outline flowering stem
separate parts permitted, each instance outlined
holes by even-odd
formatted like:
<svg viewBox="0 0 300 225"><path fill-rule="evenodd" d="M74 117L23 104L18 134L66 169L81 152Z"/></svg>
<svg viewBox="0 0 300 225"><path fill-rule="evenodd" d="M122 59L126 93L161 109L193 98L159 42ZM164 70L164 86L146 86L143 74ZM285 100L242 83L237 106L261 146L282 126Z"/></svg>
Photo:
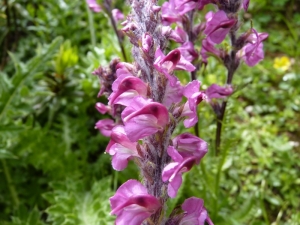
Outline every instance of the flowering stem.
<svg viewBox="0 0 300 225"><path fill-rule="evenodd" d="M222 168L225 162L227 156L227 152L229 152L225 149L222 153L221 159L218 165L218 168L216 176L215 191L215 196L213 206L214 204L213 217L215 218L217 213L219 212L218 207L219 196L219 192L220 188L219 189L220 183Z"/></svg>
<svg viewBox="0 0 300 225"><path fill-rule="evenodd" d="M221 140L222 129L223 119L225 114L227 103L227 101L224 101L221 106L220 114L218 115L217 116L217 124L216 137L215 142L216 150L215 155L218 155L220 150Z"/></svg>
<svg viewBox="0 0 300 225"><path fill-rule="evenodd" d="M113 26L113 28L116 34L120 48L121 48L122 55L124 59L124 61L127 61L127 59L125 51L123 44L123 42L120 37L119 32L118 32L116 24L113 18L111 13L109 14L111 22Z"/></svg>
<svg viewBox="0 0 300 225"><path fill-rule="evenodd" d="M119 46L120 46L121 51L124 61L127 61L127 59L125 51L123 44L123 42L118 31L117 26L113 17L112 12L111 5L111 1L107 1L107 0L104 2L105 10L106 8L106 13L107 13L109 17L115 33L117 37Z"/></svg>
<svg viewBox="0 0 300 225"><path fill-rule="evenodd" d="M226 67L228 71L227 75L227 79L226 83L227 85L231 85L233 78L234 74L236 71L239 65L239 60L236 59L236 51L232 50L229 55L224 61L225 67ZM227 105L227 101L223 101L222 105L221 106L220 112L217 116L217 126L215 142L216 151L215 154L217 155L219 154L221 142L222 128L223 121L226 110ZM234 48L236 40L235 27L233 27L230 33L231 44Z"/></svg>

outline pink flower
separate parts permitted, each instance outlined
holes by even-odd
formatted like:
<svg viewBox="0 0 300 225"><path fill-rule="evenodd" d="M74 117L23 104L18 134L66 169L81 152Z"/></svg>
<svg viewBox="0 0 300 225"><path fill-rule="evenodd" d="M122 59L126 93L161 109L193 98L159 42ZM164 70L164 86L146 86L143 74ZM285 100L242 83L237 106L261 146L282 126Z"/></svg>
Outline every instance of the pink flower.
<svg viewBox="0 0 300 225"><path fill-rule="evenodd" d="M156 51L155 56L156 60L155 58L154 66L158 71L162 73L169 79L171 86L175 85L178 79L170 74L176 69L179 70L194 71L195 67L188 61L183 57L182 56L179 49L175 49L170 52L165 56L164 55L160 49L158 48Z"/></svg>
<svg viewBox="0 0 300 225"><path fill-rule="evenodd" d="M147 97L147 90L148 86L140 79L136 77L132 76L127 76L125 73L125 76L119 76L113 84L113 92L109 97L109 104L111 105L118 104L126 106L128 106L134 97L139 96Z"/></svg>
<svg viewBox="0 0 300 225"><path fill-rule="evenodd" d="M157 102L153 102L149 99L147 100L141 97L137 97L132 100L130 105L125 108L121 115L123 121L125 125L125 130L128 137L130 141L136 141L142 138L153 134L158 131L162 131L169 121L169 116L167 108L163 105Z"/></svg>
<svg viewBox="0 0 300 225"><path fill-rule="evenodd" d="M146 53L148 53L151 49L152 48L154 43L153 40L152 36L146 33L142 35L142 50Z"/></svg>
<svg viewBox="0 0 300 225"><path fill-rule="evenodd" d="M225 98L231 95L233 91L232 87L230 86L228 86L222 87L216 84L213 84L207 88L205 92L209 100L210 100L214 98Z"/></svg>
<svg viewBox="0 0 300 225"><path fill-rule="evenodd" d="M95 125L95 129L98 129L101 133L101 134L105 136L110 137L111 133L112 130L115 125L114 121L110 119L102 119L104 120L99 120Z"/></svg>
<svg viewBox="0 0 300 225"><path fill-rule="evenodd" d="M230 30L234 25L235 25L236 21L235 19L229 19L224 11L221 10L215 13L211 11L207 13L205 17L207 21L206 26L204 33L208 36L206 37L216 44L220 44L223 41Z"/></svg>
<svg viewBox="0 0 300 225"><path fill-rule="evenodd" d="M86 0L87 3L90 9L95 12L101 12L102 10L101 6L98 4L96 0Z"/></svg>
<svg viewBox="0 0 300 225"><path fill-rule="evenodd" d="M117 22L123 20L124 20L124 16L122 12L118 9L113 9L112 11L112 15L115 21Z"/></svg>
<svg viewBox="0 0 300 225"><path fill-rule="evenodd" d="M211 220L208 215L207 211L204 207L204 203L203 200L195 197L191 197L191 198L186 199L182 205L182 209L185 211L185 215L184 216L181 220L179 224L180 225L205 225L205 222L209 223L207 224L209 225L213 225L212 221Z"/></svg>
<svg viewBox="0 0 300 225"><path fill-rule="evenodd" d="M199 164L200 161L204 156L207 152L207 143L198 137L193 135L189 133L184 133L180 135L179 135L173 139L173 143L174 147L178 150L179 154L184 158L191 157L196 157L196 164Z"/></svg>
<svg viewBox="0 0 300 225"><path fill-rule="evenodd" d="M102 114L104 114L111 111L111 107L107 106L100 102L97 102L95 106L96 109Z"/></svg>
<svg viewBox="0 0 300 225"><path fill-rule="evenodd" d="M162 6L162 21L164 25L170 25L170 24L175 22L179 22L181 21L181 17L175 8L176 7L175 2L175 0L169 0L169 2L164 2Z"/></svg>
<svg viewBox="0 0 300 225"><path fill-rule="evenodd" d="M128 138L126 134L123 126L118 125L113 128L110 137L110 141L106 149L106 152L113 156L112 159L112 165L115 170L120 171L126 168L128 163L128 160L132 159L135 157L140 157L136 148L137 142L131 142Z"/></svg>
<svg viewBox="0 0 300 225"><path fill-rule="evenodd" d="M175 29L176 30L172 30L169 36L169 39L173 40L178 43L183 43L187 41L188 40L188 36L186 32L181 28L177 26Z"/></svg>
<svg viewBox="0 0 300 225"><path fill-rule="evenodd" d="M195 50L194 45L193 43L188 41L181 45L178 49L180 50L181 54L187 61L191 62L199 57L199 55L197 51Z"/></svg>
<svg viewBox="0 0 300 225"><path fill-rule="evenodd" d="M147 189L139 182L135 180L129 180L122 185L121 185L114 196L110 198L111 209L112 209L111 213L117 216L115 223L117 225L141 225L144 220L148 218L159 209L161 205L158 199L153 196L148 194Z"/></svg>
<svg viewBox="0 0 300 225"><path fill-rule="evenodd" d="M201 10L207 4L211 3L213 1L211 0L175 0L176 10L180 13L178 14L183 15L188 12L192 10L197 9Z"/></svg>
<svg viewBox="0 0 300 225"><path fill-rule="evenodd" d="M256 65L258 63L264 58L263 45L262 41L264 41L268 36L268 34L266 33L259 33L254 29L251 30L252 33L247 37L246 41L248 42L241 50L237 52L237 57L243 59L247 65L251 67Z"/></svg>
<svg viewBox="0 0 300 225"><path fill-rule="evenodd" d="M204 93L199 91L200 86L200 82L198 80L194 80L186 85L185 89L184 87L183 95L188 98L188 99L187 103L186 101L182 114L180 115L188 118L184 120L184 126L187 128L194 126L197 122L198 120L197 111L197 107L199 103L208 97Z"/></svg>
<svg viewBox="0 0 300 225"><path fill-rule="evenodd" d="M168 185L168 189L167 191L169 196L172 198L176 197L178 190L180 187L182 183L182 175L184 172L188 172L196 162L197 158L192 156L186 158L182 157L179 153L173 146L169 146L167 151L169 156L171 157L174 162L169 163L163 170L162 175L162 180L165 182L169 181Z"/></svg>
<svg viewBox="0 0 300 225"><path fill-rule="evenodd" d="M216 56L219 57L222 55L222 52L218 49L215 48L215 44L210 41L210 40L206 38L202 40L202 46L201 51L200 53L202 57L202 61L205 63L207 63L207 59L210 55L211 54Z"/></svg>
<svg viewBox="0 0 300 225"><path fill-rule="evenodd" d="M164 104L167 108L170 106L174 103L180 102L182 100L183 92L183 88L181 85L180 81L178 81L172 86L171 87L170 82L167 82L165 92L164 97L162 101L163 106Z"/></svg>

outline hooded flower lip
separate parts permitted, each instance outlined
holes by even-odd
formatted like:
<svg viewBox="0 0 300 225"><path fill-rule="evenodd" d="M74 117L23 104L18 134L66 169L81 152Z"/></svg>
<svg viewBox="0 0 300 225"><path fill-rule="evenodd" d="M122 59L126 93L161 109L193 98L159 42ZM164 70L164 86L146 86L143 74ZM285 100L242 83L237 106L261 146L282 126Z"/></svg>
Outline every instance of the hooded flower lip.
<svg viewBox="0 0 300 225"><path fill-rule="evenodd" d="M206 142L198 137L193 135L189 133L184 133L179 135L173 139L173 143L174 147L178 150L179 154L184 158L191 157L196 157L196 164L199 164L200 161L204 156L207 152L208 147Z"/></svg>
<svg viewBox="0 0 300 225"><path fill-rule="evenodd" d="M195 163L196 161L196 157L190 156L192 157L183 158L173 146L169 146L167 151L168 151L169 156L171 157L174 162L168 164L163 170L162 175L162 179L164 182L169 181L168 186L168 195L172 198L176 197L178 190L180 187L182 183L182 173L189 171Z"/></svg>
<svg viewBox="0 0 300 225"><path fill-rule="evenodd" d="M109 97L109 103L110 105L119 104L126 106L128 106L133 98L137 96L141 96L146 97L147 95L147 90L148 86L140 79L136 77L130 76L126 77L125 77L122 81L118 83L118 86L113 86L113 92Z"/></svg>
<svg viewBox="0 0 300 225"><path fill-rule="evenodd" d="M179 224L180 225L204 225L206 221L209 225L213 225L213 224L208 215L207 211L204 207L204 201L201 199L195 197L191 197L191 198L186 199L182 205L182 209L185 211L185 215L184 216L181 220Z"/></svg>
<svg viewBox="0 0 300 225"><path fill-rule="evenodd" d="M129 106L125 108L121 115L123 121L125 126L125 130L128 137L130 141L136 141L142 138L153 134L164 129L164 127L168 124L169 120L169 116L167 108L163 105L159 103L150 101L152 100L147 100L141 97L135 97Z"/></svg>
<svg viewBox="0 0 300 225"><path fill-rule="evenodd" d="M223 41L230 30L236 23L236 19L229 19L224 11L221 10L215 13L211 11L207 13L205 17L207 21L206 27L204 31L204 33L208 36L206 37L216 44L220 44Z"/></svg>
<svg viewBox="0 0 300 225"><path fill-rule="evenodd" d="M115 125L114 121L110 119L102 119L104 120L99 120L95 125L95 129L98 129L101 133L101 134L105 136L110 137L111 133L112 130Z"/></svg>
<svg viewBox="0 0 300 225"><path fill-rule="evenodd" d="M114 196L110 198L111 210L112 208L111 214L117 215L116 225L122 225L126 224L135 225L141 225L144 220L148 218L159 209L161 205L158 199L153 196L148 194L147 189L139 182L135 180L129 180L122 185L121 185Z"/></svg>
<svg viewBox="0 0 300 225"><path fill-rule="evenodd" d="M155 58L154 66L157 70L165 75L170 82L171 86L175 85L178 79L174 76L170 74L175 70L185 70L190 72L195 70L195 67L181 55L181 53L179 49L175 49L170 52L165 56L164 55L160 49L159 47L156 51L155 56L156 60Z"/></svg>
<svg viewBox="0 0 300 225"><path fill-rule="evenodd" d="M123 126L119 125L113 128L111 133L110 140L106 149L106 152L113 156L112 159L112 165L115 170L120 171L126 168L129 160L135 157L141 158L140 157L136 148L137 143L135 142L131 142L128 138L126 134Z"/></svg>
<svg viewBox="0 0 300 225"><path fill-rule="evenodd" d="M216 84L213 84L207 88L205 92L209 100L216 98L217 99L221 98L225 98L229 96L233 93L233 90L231 86L227 86L223 87Z"/></svg>

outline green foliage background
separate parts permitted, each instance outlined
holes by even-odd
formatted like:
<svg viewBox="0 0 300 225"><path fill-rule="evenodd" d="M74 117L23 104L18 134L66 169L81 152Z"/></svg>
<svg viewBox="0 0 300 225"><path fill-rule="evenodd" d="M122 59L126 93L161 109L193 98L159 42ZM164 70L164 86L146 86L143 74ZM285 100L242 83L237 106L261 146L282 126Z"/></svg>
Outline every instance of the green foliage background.
<svg viewBox="0 0 300 225"><path fill-rule="evenodd" d="M120 184L130 178L138 178L137 171L133 163L122 173L115 173L111 168L109 156L104 154L108 139L100 135L94 128L96 121L103 118L93 107L97 101L105 102L106 100L96 98L99 87L98 80L90 73L100 65L107 65L112 58L121 56L117 40L106 16L102 13L95 14L89 11L84 1L58 0L4 0L0 7L0 69L0 225L39 225L43 224L64 225L84 225L113 224L114 217L110 216L109 198ZM300 3L295 0L251 0L248 13L242 15L246 27L253 21L256 30L270 33L269 38L265 44L265 60L253 68L242 65L235 76L234 81L235 92L230 99L223 132L222 153L216 158L214 150L215 119L209 105L204 105L199 108L200 136L210 144L209 152L200 165L184 176L184 183L177 198L169 201L169 209L181 204L184 199L193 195L204 199L207 208L215 224L290 225L300 224L300 179L299 175L300 163L300 115L300 67L299 63L300 45ZM198 74L204 88L213 83L223 84L225 79L225 69L216 61L211 59L206 70ZM126 13L128 10L122 1L116 1L115 5ZM126 52L130 56L130 44L125 42Z"/></svg>

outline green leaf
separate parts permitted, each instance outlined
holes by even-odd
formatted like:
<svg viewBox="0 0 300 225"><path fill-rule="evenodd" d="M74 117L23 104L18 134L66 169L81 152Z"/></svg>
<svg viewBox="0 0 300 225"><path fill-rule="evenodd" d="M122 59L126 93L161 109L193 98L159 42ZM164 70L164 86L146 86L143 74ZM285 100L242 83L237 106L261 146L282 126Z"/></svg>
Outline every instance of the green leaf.
<svg viewBox="0 0 300 225"><path fill-rule="evenodd" d="M0 149L0 159L8 158L13 159L18 158L10 152L4 149Z"/></svg>

